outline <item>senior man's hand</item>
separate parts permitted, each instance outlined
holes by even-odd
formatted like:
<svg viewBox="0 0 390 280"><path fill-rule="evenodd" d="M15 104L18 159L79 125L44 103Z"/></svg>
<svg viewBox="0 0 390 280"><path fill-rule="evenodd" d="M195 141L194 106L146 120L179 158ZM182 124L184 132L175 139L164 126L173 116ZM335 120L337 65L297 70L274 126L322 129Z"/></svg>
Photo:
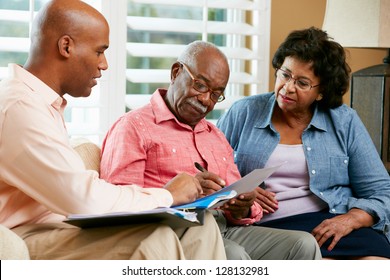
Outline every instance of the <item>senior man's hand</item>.
<svg viewBox="0 0 390 280"><path fill-rule="evenodd" d="M250 214L250 210L255 200L256 196L255 192L249 192L247 193L243 193L238 196L227 201L227 202L220 208L226 210L224 211L229 211L231 215L234 219L240 219L247 218Z"/></svg>

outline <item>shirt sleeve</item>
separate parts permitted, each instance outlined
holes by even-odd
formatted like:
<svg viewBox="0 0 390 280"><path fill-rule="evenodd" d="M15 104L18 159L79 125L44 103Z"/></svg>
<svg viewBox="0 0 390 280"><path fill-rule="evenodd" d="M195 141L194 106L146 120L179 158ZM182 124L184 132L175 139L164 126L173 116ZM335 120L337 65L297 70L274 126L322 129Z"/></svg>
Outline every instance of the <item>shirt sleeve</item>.
<svg viewBox="0 0 390 280"><path fill-rule="evenodd" d="M2 179L9 185L15 187L55 213L63 215L78 213L92 214L122 211L136 211L152 209L158 207L169 207L173 201L171 194L166 189L145 189L134 185L118 186L113 185L101 179L96 171L86 170L82 160L69 144L60 113L49 106L32 98L28 97L7 108L6 114L2 114L0 120L0 151Z"/></svg>
<svg viewBox="0 0 390 280"><path fill-rule="evenodd" d="M129 183L138 185L146 188L144 175L147 161L147 150L145 146L145 142L140 129L134 125L132 119L125 115L111 127L103 142L100 167L100 177L111 183L121 185L129 184Z"/></svg>
<svg viewBox="0 0 390 280"><path fill-rule="evenodd" d="M353 191L354 197L348 197L348 210L354 208L358 208L364 210L379 221L373 228L382 230L389 226L390 214L390 209L388 206L390 203L390 177L374 145L371 140L370 136L361 120L355 111L351 111L351 119L348 126L348 139L351 139L348 143L348 158L344 159L343 163L348 166L348 172L343 173L343 178L347 178ZM337 208L338 197L333 194L330 208ZM334 164L334 169L341 169ZM333 189L329 191L336 193ZM335 180L340 178L332 178Z"/></svg>

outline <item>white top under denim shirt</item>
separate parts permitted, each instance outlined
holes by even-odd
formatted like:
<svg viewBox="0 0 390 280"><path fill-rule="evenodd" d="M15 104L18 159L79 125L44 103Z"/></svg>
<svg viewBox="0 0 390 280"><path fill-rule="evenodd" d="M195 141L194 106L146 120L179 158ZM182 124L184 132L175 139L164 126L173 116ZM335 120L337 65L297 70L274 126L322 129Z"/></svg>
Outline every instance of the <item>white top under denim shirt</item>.
<svg viewBox="0 0 390 280"><path fill-rule="evenodd" d="M265 165L266 168L282 164L265 182L265 186L268 191L275 193L275 197L278 202L278 209L274 213L264 214L258 224L277 219L294 215L312 212L317 212L328 208L328 205L311 191L309 185L310 178L308 173L306 159L302 144L292 145L278 144Z"/></svg>
<svg viewBox="0 0 390 280"><path fill-rule="evenodd" d="M340 214L345 213L352 208L359 208L372 215L377 221L372 227L377 230L383 232L390 242L390 178L366 129L355 111L346 105L334 109L322 110L316 107L312 120L303 133L302 140L309 173L311 191L327 203L331 213ZM235 153L235 160L242 176L257 168L263 168L281 139L271 122L271 118L275 102L274 92L247 97L238 101L220 118L217 125L225 134Z"/></svg>

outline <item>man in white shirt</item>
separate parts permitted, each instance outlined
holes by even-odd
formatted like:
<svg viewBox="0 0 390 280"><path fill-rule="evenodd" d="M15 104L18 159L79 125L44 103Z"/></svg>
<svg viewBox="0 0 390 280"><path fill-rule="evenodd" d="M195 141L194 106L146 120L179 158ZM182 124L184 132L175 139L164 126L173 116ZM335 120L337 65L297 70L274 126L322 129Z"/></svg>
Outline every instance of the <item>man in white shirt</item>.
<svg viewBox="0 0 390 280"><path fill-rule="evenodd" d="M87 229L82 230L62 222L68 214L93 214L123 211L137 211L170 206L195 200L202 192L199 182L187 174L179 174L162 189L146 189L133 185L118 187L100 179L97 172L86 169L81 159L70 145L63 118L63 111L66 105L65 93L75 97L88 97L101 74L108 66L104 53L109 45L109 24L99 12L82 1L74 0L53 0L41 9L34 22L29 58L23 67L13 64L9 66L10 77L0 82L0 223L11 229L24 239L28 247L31 259L226 259L223 244L217 225L210 214L206 214L204 226L173 230L169 227L155 224Z"/></svg>

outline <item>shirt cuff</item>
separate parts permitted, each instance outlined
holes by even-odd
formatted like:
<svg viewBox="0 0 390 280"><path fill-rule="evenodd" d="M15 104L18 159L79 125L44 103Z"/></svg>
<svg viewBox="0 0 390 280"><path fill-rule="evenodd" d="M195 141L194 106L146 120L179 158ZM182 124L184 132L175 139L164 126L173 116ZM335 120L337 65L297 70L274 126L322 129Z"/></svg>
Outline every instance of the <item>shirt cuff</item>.
<svg viewBox="0 0 390 280"><path fill-rule="evenodd" d="M250 213L250 217L241 219L237 219L233 218L230 212L225 210L224 213L225 217L230 225L239 225L244 226L251 225L256 222L257 222L262 218L263 214L263 210L261 206L256 202L253 202L255 203L251 206Z"/></svg>

